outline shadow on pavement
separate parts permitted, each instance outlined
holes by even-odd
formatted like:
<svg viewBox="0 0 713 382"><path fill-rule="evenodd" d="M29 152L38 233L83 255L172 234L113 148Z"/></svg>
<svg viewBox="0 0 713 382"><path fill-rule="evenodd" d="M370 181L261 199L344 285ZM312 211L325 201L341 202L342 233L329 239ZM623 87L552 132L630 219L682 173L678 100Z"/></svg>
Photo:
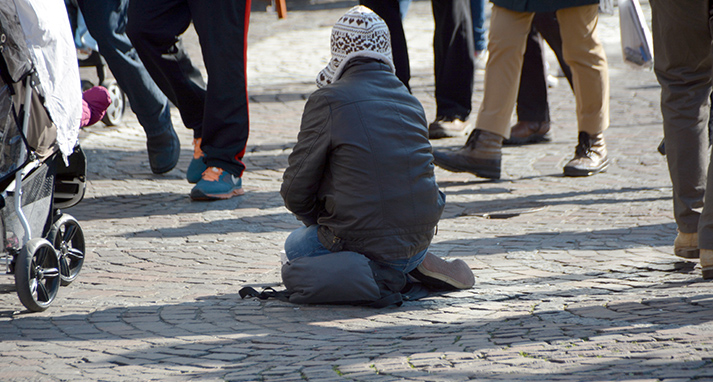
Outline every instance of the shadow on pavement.
<svg viewBox="0 0 713 382"><path fill-rule="evenodd" d="M139 195L129 194L118 194L85 198L81 203L65 210L80 221L158 216L173 216L179 214L203 213L207 211L221 211L238 209L243 207L247 204L251 208L264 209L284 207L282 199L278 191L249 191L244 195L226 200L208 201L192 201L186 193L159 192L155 193L144 193ZM258 206L250 204L254 202L259 202Z"/></svg>
<svg viewBox="0 0 713 382"><path fill-rule="evenodd" d="M291 213L286 213L266 214L261 214L257 217L247 217L206 222L194 223L189 223L176 228L154 228L147 230L133 232L127 235L117 235L129 238L135 237L150 238L190 238L191 236L202 235L233 233L244 232L256 233L275 232L290 232L302 226Z"/></svg>
<svg viewBox="0 0 713 382"><path fill-rule="evenodd" d="M121 150L93 149L86 150L88 167L88 177L89 181L101 180L144 179L150 180L185 179L185 169L187 168L189 159L193 154L193 150L181 150L180 156L181 160L175 169L165 174L157 175L152 173L150 169L146 149L142 147L134 151ZM247 166L247 172L269 169L282 172L287 166L289 155L294 142L289 142L284 144L249 146L244 161ZM279 149L280 153L268 153Z"/></svg>
<svg viewBox="0 0 713 382"><path fill-rule="evenodd" d="M50 317L15 315L12 321L18 332L6 333L4 340L72 342L72 347L82 348L82 342L97 344L106 341L115 343L102 352L87 353L77 368L106 368L110 376L112 368L142 368L146 370L202 379L251 380L281 380L342 379L371 380L400 379L455 380L492 377L510 380L631 380L637 377L662 380L676 375L690 377L710 377L711 359L691 360L672 359L676 351L686 351L678 342L695 339L697 329L687 327L709 323L708 313L713 309L713 294L684 298L639 297L629 301L611 302L604 305L598 300L558 309L507 311L508 302L483 302L480 306L470 298L453 296L436 297L409 303L401 307L378 310L346 306L300 306L278 301L241 300L236 293L203 297L188 303L101 309L88 314L57 314ZM472 305L470 316L461 314L456 319L447 311L466 304ZM623 344L635 344L648 352L622 351ZM387 373L379 372L382 366L392 365ZM399 368L392 367L395 362L409 364ZM52 330L61 331L61 335L52 335ZM39 326L49 330L36 331Z"/></svg>
<svg viewBox="0 0 713 382"><path fill-rule="evenodd" d="M436 235L430 247L434 252L441 254L444 249L458 249L459 256L468 256L463 253L470 250L472 256L483 256L514 252L525 252L594 250L605 252L633 248L650 247L652 242L651 237L658 237L662 246L672 246L676 234L675 223L656 224L621 228L582 230L530 232L520 235L500 235L494 237L438 241L438 236ZM649 244L642 243L643 237ZM672 259L683 260L673 256Z"/></svg>
<svg viewBox="0 0 713 382"><path fill-rule="evenodd" d="M551 206L567 205L582 206L608 205L621 203L644 202L651 202L672 199L668 193L664 196L659 187L626 187L615 189L605 189L581 190L557 193L546 193L521 196L493 200L493 199L465 202L453 202L453 205L457 206L463 211L456 215L451 215L444 214L441 219L456 218L460 216L479 216L487 218L509 218L523 214L542 211ZM503 187L498 188L482 189L475 188L452 191L446 191L446 195L455 194L459 195L474 194L501 194L508 195L512 191ZM639 194L649 191L662 196L656 196L644 197ZM440 187L444 188L453 185L439 182ZM478 184L473 181L464 184ZM632 197L625 196L632 193Z"/></svg>

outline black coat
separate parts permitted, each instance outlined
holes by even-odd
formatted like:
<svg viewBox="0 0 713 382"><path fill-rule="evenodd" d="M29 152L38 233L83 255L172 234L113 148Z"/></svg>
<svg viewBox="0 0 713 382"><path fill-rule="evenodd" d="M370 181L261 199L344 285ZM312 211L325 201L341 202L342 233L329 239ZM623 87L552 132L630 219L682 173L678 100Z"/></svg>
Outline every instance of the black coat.
<svg viewBox="0 0 713 382"><path fill-rule="evenodd" d="M339 80L314 92L306 103L297 143L289 157L289 165L284 174L281 193L286 205L305 225L320 224L319 238L323 245L334 252L344 250L357 252L377 261L386 261L411 257L428 248L446 202L435 181L432 148L427 136L427 124L423 108L385 64L371 59L355 59L350 62Z"/></svg>

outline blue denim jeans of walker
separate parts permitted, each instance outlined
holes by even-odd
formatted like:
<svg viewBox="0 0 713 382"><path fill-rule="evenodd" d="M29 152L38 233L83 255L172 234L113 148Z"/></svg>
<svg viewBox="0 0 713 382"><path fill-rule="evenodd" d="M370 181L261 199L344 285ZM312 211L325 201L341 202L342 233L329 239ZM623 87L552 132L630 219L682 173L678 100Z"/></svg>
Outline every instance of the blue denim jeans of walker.
<svg viewBox="0 0 713 382"><path fill-rule="evenodd" d="M471 0L471 15L472 19L474 43L476 51L484 51L487 47L485 23L486 16L485 12L486 0Z"/></svg>
<svg viewBox="0 0 713 382"><path fill-rule="evenodd" d="M83 14L89 32L98 43L100 52L121 89L125 92L132 110L143 128L147 137L153 137L161 135L173 127L171 119L168 99L154 81L138 56L125 32L129 0L78 0L78 5Z"/></svg>
<svg viewBox="0 0 713 382"><path fill-rule="evenodd" d="M290 260L306 256L313 257L333 253L323 246L319 240L318 235L318 231L319 225L316 224L308 227L302 227L292 232L285 241L285 249L286 257ZM394 260L389 262L378 262L381 264L403 272L408 273L415 269L426 257L427 249L410 258Z"/></svg>

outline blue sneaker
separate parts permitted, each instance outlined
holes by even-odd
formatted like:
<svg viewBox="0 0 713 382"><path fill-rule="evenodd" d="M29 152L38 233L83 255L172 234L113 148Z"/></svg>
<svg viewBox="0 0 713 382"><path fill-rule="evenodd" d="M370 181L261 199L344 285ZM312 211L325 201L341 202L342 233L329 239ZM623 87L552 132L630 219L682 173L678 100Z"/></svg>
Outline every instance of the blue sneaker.
<svg viewBox="0 0 713 382"><path fill-rule="evenodd" d="M202 173L202 179L195 185L190 194L191 199L196 200L211 200L228 199L234 196L244 195L244 191L241 186L241 178L233 175L217 167L209 167Z"/></svg>
<svg viewBox="0 0 713 382"><path fill-rule="evenodd" d="M186 172L186 177L188 182L192 184L196 184L201 180L202 174L207 168L207 166L203 160L204 154L200 148L202 139L200 138L195 138L193 141L194 151L193 156Z"/></svg>

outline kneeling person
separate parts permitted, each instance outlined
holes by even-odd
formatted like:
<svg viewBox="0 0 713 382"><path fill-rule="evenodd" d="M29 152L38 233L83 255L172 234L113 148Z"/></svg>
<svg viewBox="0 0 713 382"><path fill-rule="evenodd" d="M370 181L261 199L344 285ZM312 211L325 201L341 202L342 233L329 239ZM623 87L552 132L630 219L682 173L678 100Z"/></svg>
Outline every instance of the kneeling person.
<svg viewBox="0 0 713 382"><path fill-rule="evenodd" d="M303 114L298 140L289 158L289 165L284 174L281 194L287 207L305 226L293 232L285 242L286 257L291 260L303 256L316 256L343 251L357 252L374 261L412 275L426 283L443 284L460 289L470 288L474 283L473 273L463 260L445 261L427 251L445 204L445 197L435 182L432 148L429 141L425 113L420 103L395 76L388 28L382 19L366 7L356 6L340 18L332 30L331 43L332 57L327 67L318 74L317 84L320 88L309 97Z"/></svg>

